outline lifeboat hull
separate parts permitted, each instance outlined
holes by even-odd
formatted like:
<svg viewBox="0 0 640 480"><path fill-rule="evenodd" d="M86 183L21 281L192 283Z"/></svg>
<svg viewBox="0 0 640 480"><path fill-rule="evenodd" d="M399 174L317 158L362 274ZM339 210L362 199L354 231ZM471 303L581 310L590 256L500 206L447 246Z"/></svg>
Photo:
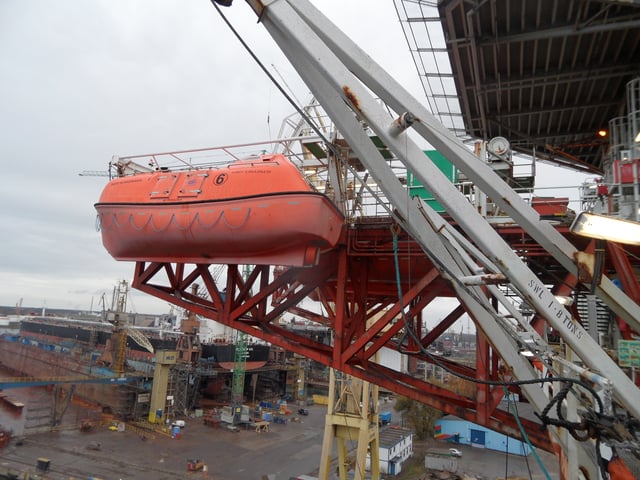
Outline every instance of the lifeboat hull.
<svg viewBox="0 0 640 480"><path fill-rule="evenodd" d="M220 263L308 266L316 264L321 250L334 247L340 238L343 222L343 215L325 195L312 191L296 167L283 156L277 155L262 161L241 161L222 169L200 170L196 172L153 172L118 178L108 184L96 207L104 246L116 260L200 263ZM193 187L188 192L186 185Z"/></svg>

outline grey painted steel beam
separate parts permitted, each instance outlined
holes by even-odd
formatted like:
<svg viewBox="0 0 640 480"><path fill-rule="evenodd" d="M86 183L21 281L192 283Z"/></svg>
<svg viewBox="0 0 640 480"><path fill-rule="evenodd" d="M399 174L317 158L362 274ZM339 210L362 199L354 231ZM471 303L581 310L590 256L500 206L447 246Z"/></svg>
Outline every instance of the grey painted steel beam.
<svg viewBox="0 0 640 480"><path fill-rule="evenodd" d="M417 100L343 33L326 19L321 22L314 23L314 19L323 18L322 13L309 4L302 2L295 4L309 24L330 49L347 67L358 78L396 112L400 113L408 111L421 120L412 126L422 137L438 150L522 227L568 271L577 276L578 268L573 257L578 250L548 222L540 221L538 213L502 180L495 173L490 166L478 159L453 133L448 130ZM608 278L603 277L601 284L596 287L596 293L613 311L627 322L635 331L640 331L640 307L611 282ZM441 200L434 191L436 199Z"/></svg>
<svg viewBox="0 0 640 480"><path fill-rule="evenodd" d="M409 111L419 119L413 127L495 200L500 196L507 212L532 234L545 248L553 250L556 244L562 245L570 253L576 249L549 225L539 221L537 214L484 163L477 158L367 55L308 2L295 2L294 6L284 1L276 1L263 8L263 4L256 4L262 22L298 70L385 193L395 207L407 216L403 219L412 226L420 224L419 217L408 218L406 189L396 188L399 182L385 163L375 162L380 156L350 111L343 107L331 107L348 103L353 111L357 112L441 203L525 297L526 301L551 324L587 365L600 372L614 383L616 397L635 417L640 418L640 406L630 400L639 396L640 391L597 344L586 333L535 275L521 261L511 249L435 166L426 160L421 149L405 135L395 137L387 132L392 119L388 112L380 106L358 79L362 80L397 112ZM575 272L575 265L559 246L555 252ZM428 253L430 245L419 234L417 239ZM301 22L294 10L306 21Z"/></svg>
<svg viewBox="0 0 640 480"><path fill-rule="evenodd" d="M385 143L392 144L397 148L400 141L417 158L423 163L427 163L421 150L403 135L394 137L386 132L391 120L389 116L353 77L349 72L305 24L301 24L286 1L272 3L266 11L258 10L263 24L299 72L360 158L366 165L369 172L396 208L398 217L403 226L420 244L433 261L439 265L442 275L450 281L458 296L479 326L491 340L496 349L511 368L516 378L528 379L536 378L531 366L519 353L519 348L515 340L509 337L495 318L495 314L481 290L476 287L464 287L455 279L470 273L468 269L462 270L463 261L452 257L433 228L409 198L405 187L401 184L364 131L352 111L353 107L368 120L375 120L376 132L384 137ZM523 390L536 409L540 411L549 402L541 388L524 385ZM505 254L513 254L508 245L498 238ZM466 199L460 198L458 207L463 204L468 205ZM441 178L441 182L453 188L446 178ZM537 294L541 284L534 278ZM480 223L487 223L481 217ZM324 25L324 21L315 19ZM495 231L489 227L494 236Z"/></svg>

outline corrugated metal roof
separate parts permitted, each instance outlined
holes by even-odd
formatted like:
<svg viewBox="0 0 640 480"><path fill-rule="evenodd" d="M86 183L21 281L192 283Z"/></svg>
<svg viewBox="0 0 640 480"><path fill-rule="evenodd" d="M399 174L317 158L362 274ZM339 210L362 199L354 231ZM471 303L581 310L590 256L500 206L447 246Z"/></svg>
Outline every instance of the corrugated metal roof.
<svg viewBox="0 0 640 480"><path fill-rule="evenodd" d="M413 435L413 432L409 429L394 426L390 426L379 430L379 439L380 447L385 448L390 448L401 442L405 438Z"/></svg>
<svg viewBox="0 0 640 480"><path fill-rule="evenodd" d="M425 77L433 76L423 56L447 55L451 64L450 73L443 69L441 82L453 81L460 104L459 113L467 136L488 140L497 136L506 137L514 150L530 154L535 147L537 157L581 170L601 173L608 144L607 138L598 137L598 130L607 128L609 120L624 115L626 84L640 74L640 4L638 0L616 1L551 0L441 0L437 2L422 0L395 0L402 4L398 14L410 37L409 44L420 73ZM443 32L443 46L431 41L436 7ZM451 92L443 92L437 105L445 105L444 100Z"/></svg>

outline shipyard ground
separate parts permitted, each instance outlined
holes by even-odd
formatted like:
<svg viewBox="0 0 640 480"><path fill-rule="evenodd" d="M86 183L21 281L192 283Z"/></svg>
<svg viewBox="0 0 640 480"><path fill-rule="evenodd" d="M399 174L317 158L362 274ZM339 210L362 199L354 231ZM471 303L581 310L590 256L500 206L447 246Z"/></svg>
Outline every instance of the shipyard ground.
<svg viewBox="0 0 640 480"><path fill-rule="evenodd" d="M235 432L225 428L214 428L203 425L202 419L188 419L179 439L157 434L144 436L128 431L110 431L105 425L90 432L66 431L41 434L27 437L20 446L14 441L0 453L0 468L22 473L28 469L33 474L39 473L36 468L39 457L50 459L49 471L40 477L49 480L89 479L114 480L122 479L151 480L174 480L194 477L222 480L260 479L265 475L278 480L312 471L317 467L320 456L323 431L323 410L317 406L313 416L283 424L271 424L269 432L256 433L255 429L241 429ZM206 466L208 471L190 472L186 468L189 459L200 459Z"/></svg>
<svg viewBox="0 0 640 480"><path fill-rule="evenodd" d="M76 431L54 432L27 437L20 446L13 442L0 453L0 472L7 469L22 474L27 470L47 480L89 479L114 480L173 480L189 478L206 478L220 480L286 480L300 474L316 474L320 457L326 407L317 405L309 407L310 415L284 424L271 424L269 432L258 433L253 429L242 429L236 432L223 428L213 428L204 425L201 419L188 419L179 439L160 435L142 437L137 433L112 431L105 426L86 433ZM527 459L463 446L464 454L459 463L459 473L470 474L467 478L494 479L503 477L540 479L545 478L531 456ZM424 452L434 442L415 442L414 457L400 476L392 477L401 480L429 478L424 467ZM557 461L549 454L542 452L545 463L550 470L552 478L557 478ZM207 471L189 472L186 463L191 459L201 460L207 467ZM49 472L37 472L38 459L44 458L50 460ZM90 449L100 444L99 450Z"/></svg>

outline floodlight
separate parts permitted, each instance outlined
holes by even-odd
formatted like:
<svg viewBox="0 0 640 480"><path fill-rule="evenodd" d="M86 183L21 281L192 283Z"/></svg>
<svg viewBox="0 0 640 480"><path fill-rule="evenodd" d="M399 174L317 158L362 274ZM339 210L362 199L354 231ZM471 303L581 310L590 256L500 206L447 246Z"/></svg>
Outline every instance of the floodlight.
<svg viewBox="0 0 640 480"><path fill-rule="evenodd" d="M601 215L585 212L581 212L571 224L570 231L575 234L592 238L606 240L619 243L634 245L640 245L640 223L613 217Z"/></svg>

